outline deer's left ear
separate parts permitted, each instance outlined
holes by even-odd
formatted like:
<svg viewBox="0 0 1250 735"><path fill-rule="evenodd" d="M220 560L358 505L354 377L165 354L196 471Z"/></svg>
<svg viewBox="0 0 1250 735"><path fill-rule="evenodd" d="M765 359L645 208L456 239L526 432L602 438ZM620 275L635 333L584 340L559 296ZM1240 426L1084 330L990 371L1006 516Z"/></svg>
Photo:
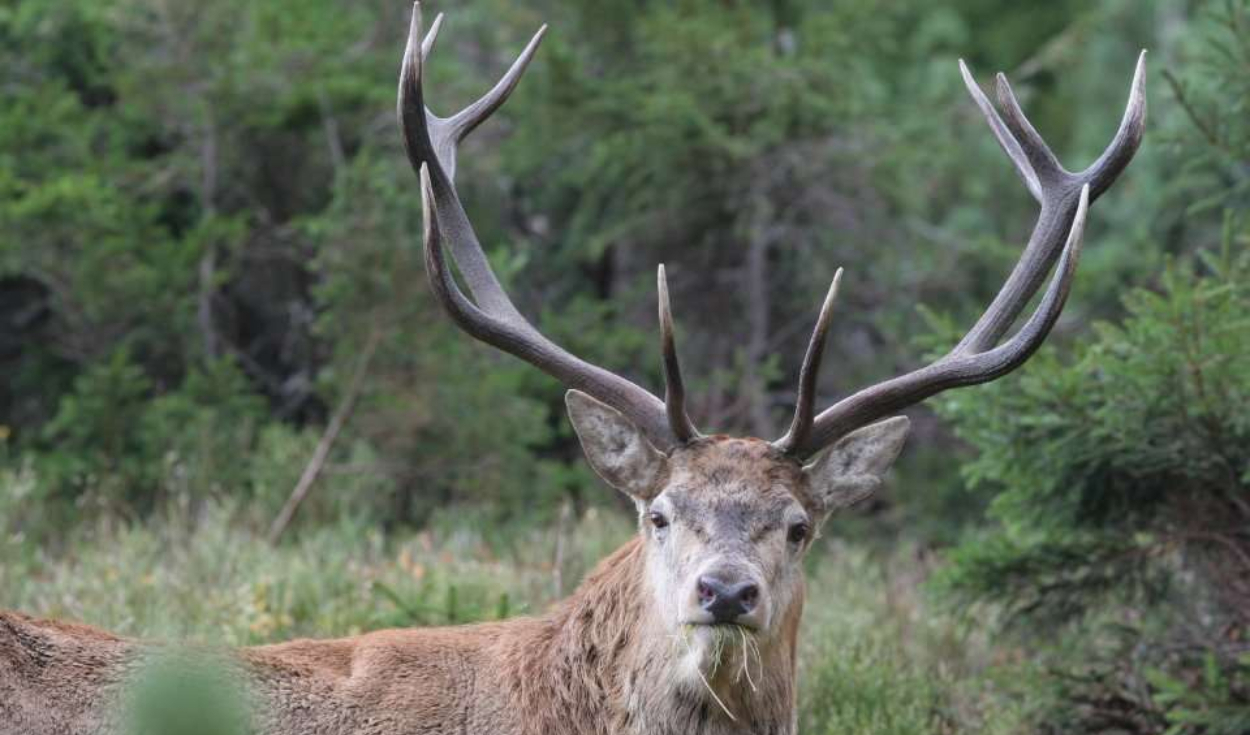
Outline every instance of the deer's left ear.
<svg viewBox="0 0 1250 735"><path fill-rule="evenodd" d="M667 471L667 458L652 446L641 431L619 411L578 390L569 390L566 394L566 403L570 419L587 458L596 473L610 485L638 500L649 501L659 493L661 481Z"/></svg>
<svg viewBox="0 0 1250 735"><path fill-rule="evenodd" d="M852 432L816 456L814 460L803 468L810 492L826 514L855 504L871 496L881 484L882 478L902 450L909 430L909 421L904 415L884 420Z"/></svg>

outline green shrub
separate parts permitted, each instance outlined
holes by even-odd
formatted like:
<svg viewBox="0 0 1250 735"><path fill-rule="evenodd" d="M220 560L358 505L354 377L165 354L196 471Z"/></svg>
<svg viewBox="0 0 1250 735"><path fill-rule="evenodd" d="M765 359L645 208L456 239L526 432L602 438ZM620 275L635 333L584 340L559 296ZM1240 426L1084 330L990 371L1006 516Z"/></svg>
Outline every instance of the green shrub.
<svg viewBox="0 0 1250 735"><path fill-rule="evenodd" d="M944 401L942 411L979 453L964 469L970 483L997 489L989 513L995 524L957 548L939 578L941 587L966 601L988 601L1003 608L1008 623L1067 625L1091 645L1071 648L1056 666L1067 671L1057 681L1069 709L1061 718L1072 727L1125 718L1154 733L1170 722L1174 732L1219 732L1213 721L1203 724L1194 697L1235 722L1250 715L1250 694L1241 671L1239 634L1250 618L1250 419L1245 410L1250 396L1250 231L1230 218L1223 251L1168 266L1157 292L1139 288L1126 297L1127 318L1119 325L1097 324L1095 337L1066 360L1040 355L1018 380ZM1179 698L1166 682L1186 681L1191 695Z"/></svg>
<svg viewBox="0 0 1250 735"><path fill-rule="evenodd" d="M1148 598L1175 561L1213 581L1237 566L1250 545L1243 532L1250 520L1250 422L1243 408L1250 397L1250 259L1239 242L1238 251L1203 258L1201 266L1182 262L1168 267L1159 293L1140 289L1126 297L1129 316L1121 325L1098 324L1096 339L1078 348L1068 362L1041 355L1019 380L943 402L943 413L954 421L958 433L980 452L964 471L971 485L992 484L1001 489L989 510L997 529L960 549L944 578L949 586L1010 603L1014 613L1065 619L1084 612L1103 593ZM1238 234L1244 244L1250 232Z"/></svg>
<svg viewBox="0 0 1250 735"><path fill-rule="evenodd" d="M201 651L182 651L172 647L150 656L143 662L138 674L128 681L121 714L125 735L252 735L255 731L251 723L250 705L247 694L240 689L226 662L217 660Z"/></svg>
<svg viewBox="0 0 1250 735"><path fill-rule="evenodd" d="M107 361L91 367L75 380L72 392L62 396L57 413L43 429L34 463L51 497L112 512L150 512L159 500L181 491L200 497L218 489L247 485L238 458L252 450L255 425L264 417L265 403L249 390L245 379L230 362L219 361L189 373L177 390L154 396L151 380L123 349L118 351Z"/></svg>

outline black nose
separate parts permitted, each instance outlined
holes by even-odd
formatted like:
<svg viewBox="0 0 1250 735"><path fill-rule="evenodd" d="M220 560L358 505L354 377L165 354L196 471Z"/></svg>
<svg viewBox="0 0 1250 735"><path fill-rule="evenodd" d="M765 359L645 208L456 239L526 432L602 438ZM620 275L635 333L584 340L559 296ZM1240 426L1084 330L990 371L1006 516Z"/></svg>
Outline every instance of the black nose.
<svg viewBox="0 0 1250 735"><path fill-rule="evenodd" d="M759 587L753 582L730 583L711 575L705 575L700 577L697 583L697 591L701 607L712 615L716 623L732 622L737 618L750 612L756 607L759 597Z"/></svg>

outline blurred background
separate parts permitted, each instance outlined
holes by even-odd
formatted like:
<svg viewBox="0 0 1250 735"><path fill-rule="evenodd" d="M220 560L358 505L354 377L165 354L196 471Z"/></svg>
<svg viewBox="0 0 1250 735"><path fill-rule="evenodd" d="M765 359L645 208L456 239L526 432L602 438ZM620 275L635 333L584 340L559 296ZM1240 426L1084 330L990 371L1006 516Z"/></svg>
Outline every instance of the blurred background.
<svg viewBox="0 0 1250 735"><path fill-rule="evenodd" d="M1049 341L1027 367L991 386L954 392L911 412L917 428L885 493L830 525L810 557L811 594L802 642L803 733L1250 733L1250 220L1250 3L1245 0L943 0L727 0L430 0L425 14L449 13L425 83L435 112L452 113L490 86L543 21L552 28L515 96L461 151L457 185L495 266L523 311L572 352L659 389L654 266L667 263L694 420L707 430L775 437L788 420L805 342L834 269L847 268L820 387L823 402L910 368L951 346L1003 283L1033 225L1037 209L963 88L956 61L963 57L985 87L1004 70L1034 123L1069 169L1086 167L1115 133L1139 51L1148 48L1148 134L1135 162L1093 210L1075 290ZM422 266L419 187L401 151L393 106L410 6L389 0L10 0L0 14L0 607L91 622L125 634L241 644L540 612L632 532L629 505L590 474L563 413L560 384L456 331L431 300Z"/></svg>

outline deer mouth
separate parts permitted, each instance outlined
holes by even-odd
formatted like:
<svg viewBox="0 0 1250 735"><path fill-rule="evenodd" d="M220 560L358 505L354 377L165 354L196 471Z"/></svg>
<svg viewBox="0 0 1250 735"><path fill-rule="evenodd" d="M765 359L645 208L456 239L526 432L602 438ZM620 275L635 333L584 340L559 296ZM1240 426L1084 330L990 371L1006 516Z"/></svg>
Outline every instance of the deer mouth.
<svg viewBox="0 0 1250 735"><path fill-rule="evenodd" d="M739 632L754 633L759 631L759 626L756 622L748 620L729 622L705 621L683 621L679 624L685 629L690 631L705 630L715 633L724 632Z"/></svg>
<svg viewBox="0 0 1250 735"><path fill-rule="evenodd" d="M735 623L721 623L704 624L690 623L684 625L679 637L699 682L717 699L710 679L729 677L729 681L737 681L744 676L754 686L750 679L752 670L756 672L755 677L762 677L763 657L761 649L763 643L756 629Z"/></svg>

